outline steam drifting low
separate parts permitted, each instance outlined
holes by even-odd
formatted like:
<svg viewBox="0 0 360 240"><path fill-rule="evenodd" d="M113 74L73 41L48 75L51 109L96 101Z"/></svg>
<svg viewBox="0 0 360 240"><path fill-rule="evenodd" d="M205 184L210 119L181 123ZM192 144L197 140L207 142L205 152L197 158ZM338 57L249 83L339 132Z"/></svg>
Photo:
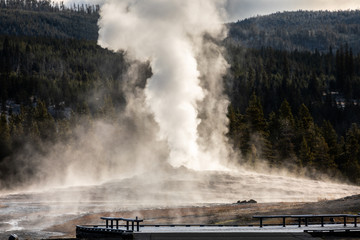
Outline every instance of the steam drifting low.
<svg viewBox="0 0 360 240"><path fill-rule="evenodd" d="M226 98L222 93L222 75L226 72L227 65L222 55L222 49L214 43L226 37L226 30L223 25L225 1L217 1L201 0L197 1L183 0L166 1L162 0L141 0L135 1L127 0L125 1L108 1L101 8L99 39L98 43L102 46L116 51L123 49L128 51L129 58L150 61L153 75L147 82L145 89L145 104L159 126L157 139L166 141L170 151L168 159L169 163L175 167L184 166L194 169L221 169L220 159L228 159L229 152L225 137L227 120L226 113L228 102Z"/></svg>
<svg viewBox="0 0 360 240"><path fill-rule="evenodd" d="M240 169L236 171L218 171L227 169L232 159L237 159L225 135L227 131L227 108L229 101L224 94L223 77L228 67L223 55L223 49L217 43L224 39L227 32L224 26L226 0L109 0L101 6L99 25L99 44L114 51L126 51L127 63L124 71L119 74L122 81L119 91L123 93L126 105L113 120L97 119L87 127L77 126L71 139L51 145L45 156L34 155L30 148L19 156L25 168L32 169L36 166L38 181L25 181L32 186L23 187L34 192L13 194L0 193L1 202L0 215L0 231L6 231L10 225L12 230L31 229L35 232L50 226L57 217L63 221L64 213L85 214L91 212L117 211L121 209L136 209L152 206L178 206L217 203L229 203L252 198L260 202L293 201L315 201L319 199L342 197L358 193L360 187L289 177L284 174L272 175ZM149 62L153 76L147 80L144 88L142 76L138 76L145 62ZM194 170L218 170L214 171L198 171ZM81 119L82 124L87 120Z"/></svg>

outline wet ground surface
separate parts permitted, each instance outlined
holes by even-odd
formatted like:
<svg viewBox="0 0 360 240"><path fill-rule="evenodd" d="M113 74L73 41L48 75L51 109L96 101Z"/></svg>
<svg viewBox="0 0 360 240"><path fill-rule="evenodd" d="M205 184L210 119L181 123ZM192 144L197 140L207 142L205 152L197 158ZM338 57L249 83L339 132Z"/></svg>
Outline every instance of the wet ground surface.
<svg viewBox="0 0 360 240"><path fill-rule="evenodd" d="M281 176L276 176L247 172L230 173L226 172L206 172L196 173L183 170L171 171L158 177L156 173L137 176L131 179L115 180L93 186L84 186L61 188L39 191L22 192L0 195L0 239L6 239L12 233L16 233L24 239L39 239L54 236L73 236L76 224L99 224L99 216L106 215L126 216L131 217L139 215L150 223L202 223L221 224L232 223L238 221L242 223L250 220L252 215L274 211L285 214L292 209L299 209L305 206L309 207L314 206L309 212L304 210L307 214L322 208L321 202L325 199L335 199L360 193L360 187ZM248 200L254 198L259 204L232 205L239 200ZM321 200L318 205L314 204L307 205L301 202L315 202ZM339 209L336 213L343 213ZM344 203L339 201L338 206Z"/></svg>

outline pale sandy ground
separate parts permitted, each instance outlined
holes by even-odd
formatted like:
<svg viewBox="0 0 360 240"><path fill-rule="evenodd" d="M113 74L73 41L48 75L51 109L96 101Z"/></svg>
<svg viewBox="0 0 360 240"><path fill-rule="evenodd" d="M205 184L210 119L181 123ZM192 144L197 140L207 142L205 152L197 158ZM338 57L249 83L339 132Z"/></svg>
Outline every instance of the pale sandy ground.
<svg viewBox="0 0 360 240"><path fill-rule="evenodd" d="M267 203L245 204L238 204L220 205L201 207L171 208L161 209L153 209L134 211L106 212L94 214L90 214L82 216L59 225L55 225L47 229L48 231L65 233L63 237L75 237L75 225L98 225L104 223L100 220L100 216L133 217L137 216L145 220L144 224L169 224L173 223L200 224L228 224L251 225L258 225L258 221L252 218L253 215L272 214L335 214L339 213L358 214L360 211L360 195L357 195L336 200L328 201L322 201L314 203ZM279 220L270 220L265 223L280 223Z"/></svg>

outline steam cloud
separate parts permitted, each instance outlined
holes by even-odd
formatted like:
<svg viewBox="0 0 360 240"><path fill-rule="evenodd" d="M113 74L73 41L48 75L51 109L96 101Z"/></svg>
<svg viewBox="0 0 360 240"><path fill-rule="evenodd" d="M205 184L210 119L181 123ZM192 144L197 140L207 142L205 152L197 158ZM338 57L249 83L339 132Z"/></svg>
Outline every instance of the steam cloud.
<svg viewBox="0 0 360 240"><path fill-rule="evenodd" d="M38 226L44 227L58 215L64 220L64 212L85 213L96 211L116 211L120 203L124 209L144 206L191 205L198 203L227 203L241 199L254 198L261 202L286 201L315 201L320 198L336 198L360 192L358 187L288 177L284 174L270 175L240 169L232 172L199 172L181 168L168 167L167 162L176 167L184 166L196 170L223 170L230 159L237 159L226 139L228 98L223 94L223 76L228 66L223 56L223 50L217 43L226 36L225 21L225 7L229 8L228 1L221 0L109 0L101 8L99 44L114 51L127 50L126 73L118 77L122 79L121 90L126 101L126 107L114 120L98 119L90 123L91 127L78 126L73 130L72 138L65 142L59 142L49 147L46 155L35 155L29 144L17 158L25 170L35 168L37 179L30 178L23 190L35 190L41 192L24 195L5 196L7 206L0 216L12 212L15 227L30 226L37 231ZM147 60L151 66L153 75L144 86L141 72ZM18 198L26 200L23 206L33 201L37 208L19 206ZM32 214L24 219L24 209L30 209ZM0 222L0 232L8 225ZM82 186L52 190L56 187L77 186Z"/></svg>
<svg viewBox="0 0 360 240"><path fill-rule="evenodd" d="M208 183L212 186L212 172L201 173L189 170L168 168L168 163L175 167L183 166L197 170L225 170L228 162L239 159L226 140L228 99L223 93L223 83L222 78L228 67L223 55L223 49L217 43L223 39L227 33L223 23L226 18L225 9L229 7L229 1L203 0L125 0L119 1L111 0L102 5L100 22L99 44L114 51L126 50L127 61L119 77L121 84L120 89L126 102L126 107L116 115L115 120L101 119L90 120L85 118L78 121L81 125L74 126L70 139L45 145L46 152L40 153L29 144L17 156L13 164L17 164L25 190L37 190L60 187L97 184L129 178L138 178L140 182L153 183L151 193L167 192L162 188L174 180L175 171L179 171L176 181L180 181L184 191L196 193ZM245 173L246 166L241 166L237 174L241 175L240 190L251 192L245 179L253 183L255 173ZM197 195L193 202L203 202L217 200L211 195L205 193ZM201 183L202 179L185 184L184 177L188 170L190 177L204 176L205 183ZM153 76L145 81L143 72L148 70L146 62L151 65ZM281 181L273 175L268 177L279 181L279 186L287 188L290 184ZM14 175L9 179L9 183L16 182L18 176ZM259 165L258 169L269 172L267 167ZM180 199L178 195L170 198L169 202ZM317 194L323 196L328 194L315 190ZM230 188L224 183L224 191ZM179 186L175 186L176 192L179 193ZM220 197L227 198L221 192ZM214 193L222 191L209 190ZM140 195L148 197L149 193ZM265 184L258 184L264 188ZM147 185L145 190L151 189ZM220 180L217 175L214 179ZM145 179L140 178L145 175Z"/></svg>
<svg viewBox="0 0 360 240"><path fill-rule="evenodd" d="M99 39L98 43L103 47L111 49L115 51L123 49L127 50L130 58L150 61L153 75L147 82L145 89L145 103L159 127L157 140L166 141L170 150L168 160L175 167L184 166L194 169L222 169L221 160L228 159L229 151L225 137L227 120L226 115L228 101L222 93L222 75L226 72L227 64L222 55L222 50L215 42L222 39L226 36L226 30L223 23L225 18L225 1L218 1L200 0L196 1L186 0L159 0L117 1L113 0L105 3L101 9Z"/></svg>

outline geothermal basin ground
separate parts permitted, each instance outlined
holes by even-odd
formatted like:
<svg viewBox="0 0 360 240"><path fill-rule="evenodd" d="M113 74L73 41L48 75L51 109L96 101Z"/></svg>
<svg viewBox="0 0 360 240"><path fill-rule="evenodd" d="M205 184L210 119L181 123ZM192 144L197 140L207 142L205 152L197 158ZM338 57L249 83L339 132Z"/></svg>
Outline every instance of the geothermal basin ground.
<svg viewBox="0 0 360 240"><path fill-rule="evenodd" d="M1 195L0 214L0 238L4 239L14 232L22 239L35 239L61 237L75 237L75 225L98 225L104 223L99 217L120 217L133 218L137 216L144 220L144 224L211 224L234 225L258 225L258 220L251 218L256 215L305 214L336 214L340 213L355 214L360 213L360 188L356 186L275 175L269 175L250 172L196 172L181 168L150 174L139 174L130 178L108 181L98 185L69 187L35 191L20 192ZM237 204L237 201L255 199L258 203ZM277 224L279 220L269 220L266 224Z"/></svg>

